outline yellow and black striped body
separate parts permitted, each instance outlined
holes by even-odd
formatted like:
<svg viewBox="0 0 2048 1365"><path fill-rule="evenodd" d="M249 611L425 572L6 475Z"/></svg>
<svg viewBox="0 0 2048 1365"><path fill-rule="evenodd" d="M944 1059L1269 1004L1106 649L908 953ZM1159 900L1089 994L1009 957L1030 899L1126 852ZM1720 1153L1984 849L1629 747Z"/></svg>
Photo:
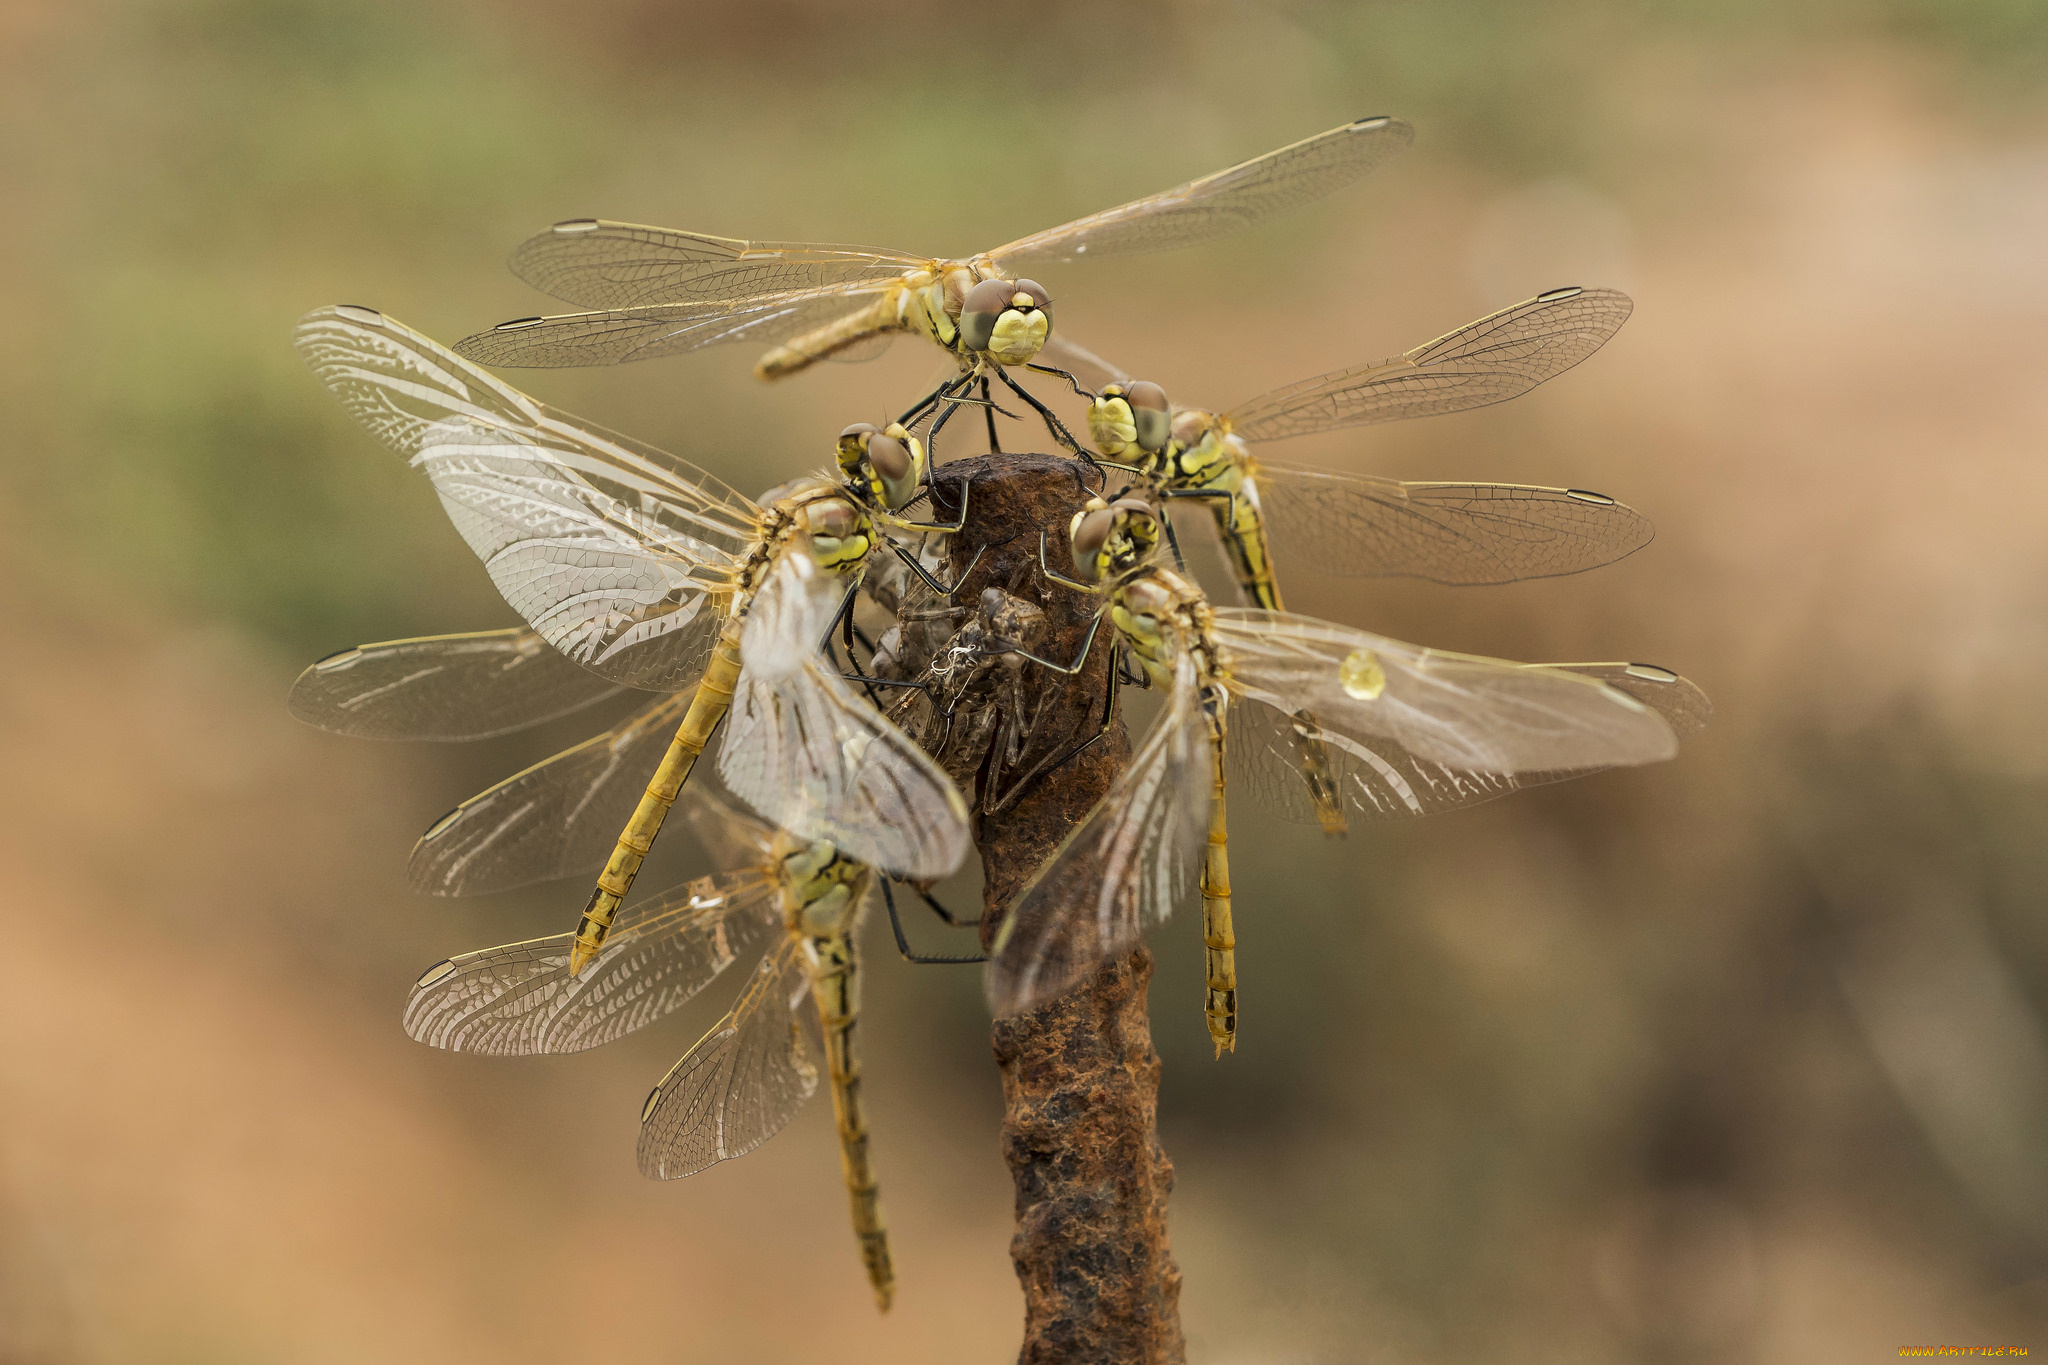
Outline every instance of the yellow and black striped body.
<svg viewBox="0 0 2048 1365"><path fill-rule="evenodd" d="M1229 430L1228 422L1207 413L1191 410L1176 413L1172 438L1166 448L1149 459L1145 470L1162 491L1199 491L1212 495L1205 498L1239 586L1250 603L1269 611L1284 611L1259 500L1255 462L1244 442ZM1326 834L1342 835L1347 822L1328 752L1309 713L1302 712L1295 730L1305 788L1318 821Z"/></svg>
<svg viewBox="0 0 2048 1365"><path fill-rule="evenodd" d="M869 1151L869 1137L860 1091L861 1074L854 1040L859 1014L859 983L853 936L872 874L865 865L839 856L830 844L823 842L795 848L782 859L787 925L802 943L824 1041L836 1128L854 1232L878 1307L886 1313L892 1303L895 1282L893 1264Z"/></svg>
<svg viewBox="0 0 2048 1365"><path fill-rule="evenodd" d="M787 378L881 334L904 331L917 332L970 363L960 348L957 322L966 290L988 276L971 262L936 260L892 283L876 299L823 326L806 333L768 351L755 365L755 376L764 380Z"/></svg>
<svg viewBox="0 0 2048 1365"><path fill-rule="evenodd" d="M578 975L603 947L612 924L668 814L714 731L729 712L741 675L740 641L748 605L776 557L801 534L822 569L848 572L862 564L877 541L867 514L830 484L813 478L784 486L792 491L771 503L763 519L761 539L746 566L704 674L676 734L617 843L582 913L571 948L569 972Z"/></svg>
<svg viewBox="0 0 2048 1365"><path fill-rule="evenodd" d="M1238 1017L1234 927L1228 866L1224 768L1228 694L1209 629L1210 609L1199 588L1179 574L1155 565L1120 583L1112 595L1108 609L1119 637L1156 686L1172 688L1175 654L1185 652L1193 661L1210 743L1211 789L1207 839L1201 877L1206 975L1205 1017L1218 1056L1233 1050Z"/></svg>

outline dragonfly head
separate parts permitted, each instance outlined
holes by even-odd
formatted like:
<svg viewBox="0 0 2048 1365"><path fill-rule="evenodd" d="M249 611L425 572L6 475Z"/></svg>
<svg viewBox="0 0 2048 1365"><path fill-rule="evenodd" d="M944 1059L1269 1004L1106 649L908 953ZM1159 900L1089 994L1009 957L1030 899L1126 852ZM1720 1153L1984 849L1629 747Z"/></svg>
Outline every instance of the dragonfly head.
<svg viewBox="0 0 2048 1365"><path fill-rule="evenodd" d="M1145 564L1157 549L1163 534L1159 518L1152 508L1141 500L1125 498L1110 504L1093 497L1071 520L1069 530L1073 561L1079 577L1088 582L1112 581Z"/></svg>
<svg viewBox="0 0 2048 1365"><path fill-rule="evenodd" d="M1102 454L1116 458L1135 451L1150 456L1164 450L1170 437L1170 409L1163 388L1147 381L1108 384L1090 403L1087 419L1094 445Z"/></svg>
<svg viewBox="0 0 2048 1365"><path fill-rule="evenodd" d="M810 551L820 568L834 571L846 569L864 560L872 547L872 533L866 512L847 499L835 494L808 502L801 511L802 527L808 538Z"/></svg>
<svg viewBox="0 0 2048 1365"><path fill-rule="evenodd" d="M898 422L880 430L867 422L849 425L838 438L837 459L843 475L865 503L888 510L901 509L917 496L925 479L927 461L922 443Z"/></svg>
<svg viewBox="0 0 2048 1365"><path fill-rule="evenodd" d="M1004 365L1022 364L1035 357L1051 331L1050 296L1043 287L1030 279L1006 280L994 277L977 284L964 295L959 327L961 341L970 351L985 352Z"/></svg>

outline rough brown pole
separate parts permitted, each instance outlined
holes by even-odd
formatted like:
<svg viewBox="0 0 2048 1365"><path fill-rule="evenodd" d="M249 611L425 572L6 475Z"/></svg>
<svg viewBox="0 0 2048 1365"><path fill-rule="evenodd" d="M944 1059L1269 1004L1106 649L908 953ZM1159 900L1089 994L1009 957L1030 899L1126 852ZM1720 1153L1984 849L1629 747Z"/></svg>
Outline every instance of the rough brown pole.
<svg viewBox="0 0 2048 1365"><path fill-rule="evenodd" d="M1022 1365L1181 1365L1185 1351L1178 1310L1181 1279L1167 1242L1166 1209L1174 1172L1156 1137L1156 1100L1161 1068L1150 1038L1147 993L1152 958L1141 946L1059 1000L993 1025L993 1047L1004 1085L1003 1152L1015 1181L1017 1226L1010 1251L1026 1298ZM1007 584L1020 564L1037 562L1040 528L1049 529L1047 562L1063 566L1066 521L1084 498L1074 461L1043 456L1006 456L955 461L941 469L942 513L959 505L950 494L955 476L973 477L967 524L950 551L956 575L983 545L990 547L957 601L969 602L985 584ZM986 881L982 941L992 940L1002 906L1098 801L1129 760L1128 739L1120 722L1078 758L1037 782L1008 810L979 817L977 835ZM1099 639L1085 671L1071 681L1039 669L1033 684L1052 696L1040 734L1077 738L1099 725L1110 652ZM1073 591L1039 582L1032 594L1048 614L1044 656L1067 660L1078 652L1096 603Z"/></svg>

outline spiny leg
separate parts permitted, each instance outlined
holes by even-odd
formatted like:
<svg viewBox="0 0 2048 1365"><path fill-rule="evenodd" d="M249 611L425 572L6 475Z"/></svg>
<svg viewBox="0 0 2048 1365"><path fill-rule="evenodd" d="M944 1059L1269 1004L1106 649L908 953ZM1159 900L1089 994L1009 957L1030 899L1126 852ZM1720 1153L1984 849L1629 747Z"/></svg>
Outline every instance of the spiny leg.
<svg viewBox="0 0 2048 1365"><path fill-rule="evenodd" d="M990 453L995 454L1002 453L995 420L995 406L992 399L989 381L985 375L980 380L980 394L984 410Z"/></svg>
<svg viewBox="0 0 2048 1365"><path fill-rule="evenodd" d="M1056 441L1084 461L1099 468L1092 452L1083 447L1054 413L1010 376L1005 368L999 366L994 369L995 376L1033 408L1041 417Z"/></svg>
<svg viewBox="0 0 2048 1365"><path fill-rule="evenodd" d="M912 949L904 932L888 877L884 876L880 881L892 930L900 955L915 965L960 965L987 962L987 956L984 952L973 955L940 955L922 954ZM948 923L955 923L949 918Z"/></svg>

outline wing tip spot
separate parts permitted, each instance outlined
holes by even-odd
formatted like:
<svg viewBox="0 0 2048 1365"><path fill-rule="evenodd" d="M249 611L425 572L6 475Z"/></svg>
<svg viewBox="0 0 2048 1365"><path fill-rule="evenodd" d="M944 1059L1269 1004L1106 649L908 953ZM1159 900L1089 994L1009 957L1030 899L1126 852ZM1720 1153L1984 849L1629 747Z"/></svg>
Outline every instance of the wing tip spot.
<svg viewBox="0 0 2048 1365"><path fill-rule="evenodd" d="M1630 663L1624 669L1625 674L1633 678L1667 684L1677 682L1681 679L1678 673L1654 664Z"/></svg>
<svg viewBox="0 0 2048 1365"><path fill-rule="evenodd" d="M385 319L379 311L365 306L352 304L339 304L333 306L333 312L342 318L369 325L381 325Z"/></svg>
<svg viewBox="0 0 2048 1365"><path fill-rule="evenodd" d="M594 218L576 218L557 222L550 227L553 233L559 235L572 235L594 231L600 227L600 221Z"/></svg>
<svg viewBox="0 0 2048 1365"><path fill-rule="evenodd" d="M1554 288L1543 292L1536 296L1536 302L1543 303L1553 302L1579 296L1585 292L1584 287L1575 285Z"/></svg>
<svg viewBox="0 0 2048 1365"><path fill-rule="evenodd" d="M445 979L457 970L452 960L444 959L430 968L422 974L416 983L415 989L425 989Z"/></svg>
<svg viewBox="0 0 2048 1365"><path fill-rule="evenodd" d="M1587 490L1575 489L1566 489L1566 496L1576 500L1596 505L1607 506L1617 505L1615 499L1607 495Z"/></svg>
<svg viewBox="0 0 2048 1365"><path fill-rule="evenodd" d="M546 319L540 316L532 316L509 320L496 325L491 331L496 332L505 332L525 329L542 323Z"/></svg>
<svg viewBox="0 0 2048 1365"><path fill-rule="evenodd" d="M361 648L350 648L333 653L318 660L309 667L309 672L324 674L340 670L352 666L362 655Z"/></svg>
<svg viewBox="0 0 2048 1365"><path fill-rule="evenodd" d="M462 805L458 805L433 823L419 838L419 844L426 844L445 832L459 818L466 806Z"/></svg>

